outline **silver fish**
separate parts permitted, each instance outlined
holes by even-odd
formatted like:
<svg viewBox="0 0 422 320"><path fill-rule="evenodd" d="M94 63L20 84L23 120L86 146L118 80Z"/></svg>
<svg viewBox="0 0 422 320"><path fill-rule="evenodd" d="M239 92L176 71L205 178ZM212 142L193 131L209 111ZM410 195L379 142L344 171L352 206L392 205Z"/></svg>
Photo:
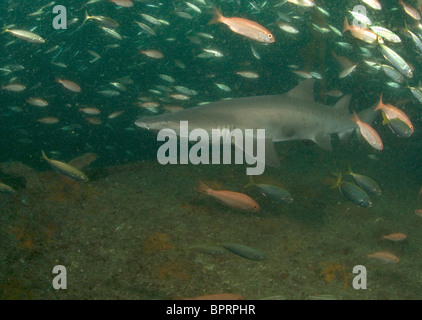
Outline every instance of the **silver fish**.
<svg viewBox="0 0 422 320"><path fill-rule="evenodd" d="M409 78L413 78L413 73L410 67L404 60L404 59L393 50L385 45L381 43L379 43L381 51L386 60L387 60L398 70L405 76Z"/></svg>

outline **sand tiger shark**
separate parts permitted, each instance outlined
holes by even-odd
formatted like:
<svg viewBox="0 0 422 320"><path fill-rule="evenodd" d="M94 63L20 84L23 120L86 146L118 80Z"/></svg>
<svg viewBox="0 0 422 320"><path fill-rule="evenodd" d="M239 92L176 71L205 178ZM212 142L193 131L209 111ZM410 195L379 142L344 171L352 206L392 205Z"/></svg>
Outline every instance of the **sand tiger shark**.
<svg viewBox="0 0 422 320"><path fill-rule="evenodd" d="M226 128L232 130L238 128L242 130L249 129L265 129L265 165L278 166L279 162L273 143L291 140L311 140L325 150L331 150L331 134L338 134L341 140L346 137L357 128L348 109L351 95L344 96L333 106L324 105L314 101L314 80L310 79L303 82L286 93L279 95L244 97L214 102L206 105L189 108L181 111L138 119L135 123L138 127L150 130L172 129L179 135L180 121L188 121L190 128L201 128L210 133L212 129L219 129ZM362 119L369 119L363 114L367 109L358 114Z"/></svg>

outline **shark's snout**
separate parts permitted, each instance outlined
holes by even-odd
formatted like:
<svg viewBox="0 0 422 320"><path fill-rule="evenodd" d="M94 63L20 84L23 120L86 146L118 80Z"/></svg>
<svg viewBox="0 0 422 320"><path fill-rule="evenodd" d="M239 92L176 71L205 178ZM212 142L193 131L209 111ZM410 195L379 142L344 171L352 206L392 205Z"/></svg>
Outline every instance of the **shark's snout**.
<svg viewBox="0 0 422 320"><path fill-rule="evenodd" d="M135 125L141 128L145 129L150 130L150 126L147 122L143 121L142 120L142 119L135 121Z"/></svg>

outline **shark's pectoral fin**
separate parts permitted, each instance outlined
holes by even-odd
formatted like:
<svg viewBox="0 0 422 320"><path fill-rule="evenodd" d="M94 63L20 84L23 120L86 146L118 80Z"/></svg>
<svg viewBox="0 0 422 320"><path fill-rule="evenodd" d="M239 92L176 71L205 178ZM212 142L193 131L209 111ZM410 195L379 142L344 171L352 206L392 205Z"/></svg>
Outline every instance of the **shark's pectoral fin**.
<svg viewBox="0 0 422 320"><path fill-rule="evenodd" d="M261 140L254 138L253 141L253 151L247 148L243 148L243 145L233 143L236 150L241 150L245 155L245 159L250 162L255 161L262 164L265 164L265 166L278 167L280 166L280 163L278 155L274 147L274 144L271 138L265 138L264 142L265 150L265 158L259 153L262 149L258 147L258 143L262 143Z"/></svg>
<svg viewBox="0 0 422 320"><path fill-rule="evenodd" d="M321 133L316 135L313 140L318 146L326 150L331 152L332 151L331 136L330 134Z"/></svg>

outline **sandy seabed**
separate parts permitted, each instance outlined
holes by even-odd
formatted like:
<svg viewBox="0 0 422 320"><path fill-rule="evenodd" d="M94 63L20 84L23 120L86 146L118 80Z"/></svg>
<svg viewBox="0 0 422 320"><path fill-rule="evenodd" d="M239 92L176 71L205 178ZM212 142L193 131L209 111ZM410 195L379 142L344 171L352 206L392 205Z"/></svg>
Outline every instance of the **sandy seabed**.
<svg viewBox="0 0 422 320"><path fill-rule="evenodd" d="M422 205L417 198L419 187L405 172L397 182L377 162L354 164L354 171L369 175L379 183L383 191L372 208L361 208L344 198L337 189L330 188L335 179L330 173L339 169L331 154L312 148L293 155L285 151L280 169L267 168L263 176L255 177L256 182L277 184L290 191L295 201L290 204L277 204L260 194L257 188L243 188L249 182L244 165L161 165L154 161L137 162L111 167L85 169L90 179L88 183L75 182L53 171L37 172L21 163L3 164L2 171L25 182L16 195L1 194L0 299L174 299L219 293L234 293L250 299L421 299L422 267L422 219L413 212ZM199 179L215 189L243 192L254 198L263 207L259 213L247 213L230 209L196 190ZM224 242L240 243L264 252L266 259L259 261L249 260L227 251L216 250L214 246ZM52 285L54 265L64 265L67 271L67 290L55 290ZM353 289L353 268L361 264L367 269L367 290ZM400 258L399 263L385 263L365 256L378 251L390 251ZM381 240L381 236L401 231L408 236L404 242Z"/></svg>

